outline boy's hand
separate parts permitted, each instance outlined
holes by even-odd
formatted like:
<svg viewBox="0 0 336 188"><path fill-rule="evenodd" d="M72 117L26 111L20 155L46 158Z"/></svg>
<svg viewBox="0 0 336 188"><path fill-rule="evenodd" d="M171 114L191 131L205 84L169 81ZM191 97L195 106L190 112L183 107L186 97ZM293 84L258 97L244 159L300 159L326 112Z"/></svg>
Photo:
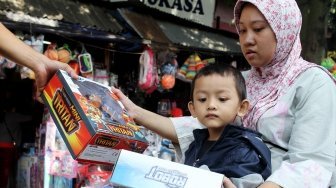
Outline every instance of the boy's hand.
<svg viewBox="0 0 336 188"><path fill-rule="evenodd" d="M236 188L236 186L232 183L230 179L226 177L224 177L223 182L223 188Z"/></svg>
<svg viewBox="0 0 336 188"><path fill-rule="evenodd" d="M118 97L120 101L126 109L127 110L129 115L131 116L129 117L135 118L136 109L137 105L136 105L126 96L118 89L112 86L111 89L114 94Z"/></svg>

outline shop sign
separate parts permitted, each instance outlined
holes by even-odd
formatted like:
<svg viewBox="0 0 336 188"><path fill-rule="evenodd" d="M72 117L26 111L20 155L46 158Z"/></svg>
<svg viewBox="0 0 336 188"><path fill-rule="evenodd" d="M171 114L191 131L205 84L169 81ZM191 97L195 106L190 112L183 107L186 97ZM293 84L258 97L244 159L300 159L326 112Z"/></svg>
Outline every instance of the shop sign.
<svg viewBox="0 0 336 188"><path fill-rule="evenodd" d="M144 4L150 7L158 9L161 11L186 19L205 25L212 27L210 26L212 26L215 4L215 0L142 0Z"/></svg>

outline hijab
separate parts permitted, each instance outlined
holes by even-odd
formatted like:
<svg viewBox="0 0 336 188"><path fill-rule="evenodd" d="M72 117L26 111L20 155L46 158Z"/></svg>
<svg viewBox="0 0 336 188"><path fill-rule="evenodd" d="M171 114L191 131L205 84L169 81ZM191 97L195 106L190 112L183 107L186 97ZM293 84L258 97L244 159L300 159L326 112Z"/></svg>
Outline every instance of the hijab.
<svg viewBox="0 0 336 188"><path fill-rule="evenodd" d="M246 3L250 3L257 7L264 16L275 34L277 43L276 50L273 58L269 64L260 68L259 73L255 67L251 68L250 73L246 79L247 95L251 103L250 109L247 114L243 119L244 125L253 129L256 129L257 121L267 110L276 105L277 101L294 82L297 77L303 72L312 67L320 67L316 64L308 62L302 59L301 54L300 32L302 23L302 18L300 10L295 0L238 0L235 6L234 10L235 24L238 31L238 24L243 6Z"/></svg>

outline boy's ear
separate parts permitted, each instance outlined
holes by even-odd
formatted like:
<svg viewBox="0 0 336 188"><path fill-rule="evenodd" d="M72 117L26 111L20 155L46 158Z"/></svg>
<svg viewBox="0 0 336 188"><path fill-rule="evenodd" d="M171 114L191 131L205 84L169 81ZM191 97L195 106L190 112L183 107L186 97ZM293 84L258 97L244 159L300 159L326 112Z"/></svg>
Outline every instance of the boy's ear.
<svg viewBox="0 0 336 188"><path fill-rule="evenodd" d="M191 114L194 118L196 117L193 103L191 102L193 101L189 101L188 104L188 108Z"/></svg>
<svg viewBox="0 0 336 188"><path fill-rule="evenodd" d="M237 115L241 117L242 117L248 112L249 106L250 105L248 99L247 101L246 99L242 101L239 109Z"/></svg>

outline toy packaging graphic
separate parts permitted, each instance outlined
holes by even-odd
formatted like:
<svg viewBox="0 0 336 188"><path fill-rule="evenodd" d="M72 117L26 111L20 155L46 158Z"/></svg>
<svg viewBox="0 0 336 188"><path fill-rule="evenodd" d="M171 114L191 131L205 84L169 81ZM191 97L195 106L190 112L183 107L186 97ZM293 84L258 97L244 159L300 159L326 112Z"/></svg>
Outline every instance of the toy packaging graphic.
<svg viewBox="0 0 336 188"><path fill-rule="evenodd" d="M120 187L129 187L133 188L137 187L156 188L193 188L216 187L221 188L224 175L206 170L189 166L182 164L137 153L121 149L117 162L114 166L112 176L109 181L113 186Z"/></svg>
<svg viewBox="0 0 336 188"><path fill-rule="evenodd" d="M142 153L148 146L148 142L140 131L140 127L135 124L128 114L116 95L112 93L109 87L82 77L76 80L71 78L65 71L59 70L53 77L45 88L42 97L49 110L52 117L59 131L73 158L80 162L89 162L105 164L114 164L117 158L120 149L130 150L136 152Z"/></svg>

